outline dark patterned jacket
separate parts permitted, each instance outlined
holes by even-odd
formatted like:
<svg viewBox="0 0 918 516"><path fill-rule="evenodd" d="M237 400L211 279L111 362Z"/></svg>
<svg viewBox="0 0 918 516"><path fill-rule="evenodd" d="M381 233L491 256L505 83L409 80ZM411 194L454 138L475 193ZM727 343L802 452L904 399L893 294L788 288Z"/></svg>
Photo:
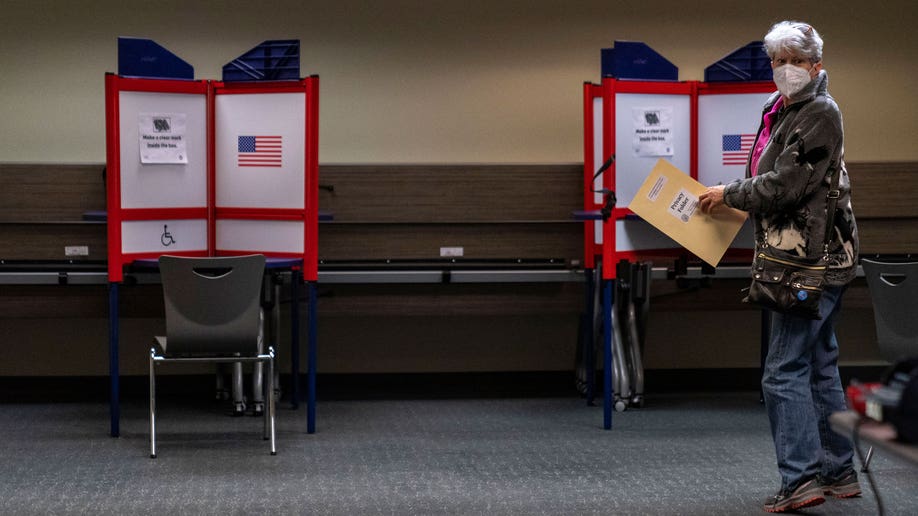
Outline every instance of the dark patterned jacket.
<svg viewBox="0 0 918 516"><path fill-rule="evenodd" d="M838 188L840 192L829 247L829 270L826 281L831 285L843 285L854 279L858 257L858 235L850 197L850 184L843 157L843 130L841 112L827 90L828 79L825 70L821 73L779 111L772 126L770 139L761 154L756 175L752 176L747 163L747 179L728 184L724 190L724 201L727 205L750 213L754 223L757 249L767 239L768 244L784 253L786 257L803 257L814 259L822 255L827 215L827 197L833 174L840 174ZM771 110L780 95L775 92L764 105L763 115ZM760 124L759 135L764 128Z"/></svg>

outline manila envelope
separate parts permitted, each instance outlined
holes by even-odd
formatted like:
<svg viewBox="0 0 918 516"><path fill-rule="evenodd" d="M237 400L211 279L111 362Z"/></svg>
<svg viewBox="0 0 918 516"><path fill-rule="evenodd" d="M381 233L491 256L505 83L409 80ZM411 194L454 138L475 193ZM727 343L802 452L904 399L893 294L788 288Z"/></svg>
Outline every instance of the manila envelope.
<svg viewBox="0 0 918 516"><path fill-rule="evenodd" d="M724 206L719 207L714 213L707 215L697 210L698 198L707 188L664 159L660 159L653 168L645 181L635 195L629 207L635 213L710 265L716 266L736 236L748 216L745 212Z"/></svg>

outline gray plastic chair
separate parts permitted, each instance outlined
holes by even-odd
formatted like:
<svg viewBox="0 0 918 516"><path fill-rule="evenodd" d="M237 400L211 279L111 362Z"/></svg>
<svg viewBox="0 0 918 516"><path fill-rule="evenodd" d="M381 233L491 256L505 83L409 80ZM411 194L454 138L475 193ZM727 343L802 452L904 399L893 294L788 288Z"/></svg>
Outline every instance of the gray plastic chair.
<svg viewBox="0 0 918 516"><path fill-rule="evenodd" d="M270 347L265 354L259 348L258 338L260 323L260 295L266 259L261 254L237 257L197 258L162 256L159 260L164 296L167 336L155 336L156 344L150 351L150 458L156 458L156 422L155 367L164 362L260 362L267 364L266 409L264 413L264 438L270 440L270 454L275 456L275 411L273 382L274 352Z"/></svg>
<svg viewBox="0 0 918 516"><path fill-rule="evenodd" d="M874 310L877 340L880 353L884 359L894 363L904 358L918 355L918 262L884 262L862 259L861 262L868 285ZM867 471L873 454L873 446L868 451L861 471Z"/></svg>
<svg viewBox="0 0 918 516"><path fill-rule="evenodd" d="M880 352L883 358L893 363L906 357L918 355L918 262L880 262L862 258L861 263L863 267L871 296L875 314L877 339Z"/></svg>

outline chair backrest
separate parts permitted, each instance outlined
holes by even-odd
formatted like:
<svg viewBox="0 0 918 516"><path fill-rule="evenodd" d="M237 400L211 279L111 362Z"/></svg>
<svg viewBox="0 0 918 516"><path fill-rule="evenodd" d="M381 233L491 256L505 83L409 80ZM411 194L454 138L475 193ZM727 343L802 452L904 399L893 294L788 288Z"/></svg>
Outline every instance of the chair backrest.
<svg viewBox="0 0 918 516"><path fill-rule="evenodd" d="M918 356L918 262L878 262L862 258L861 262L866 277L874 308L878 343L882 356L892 362L911 356Z"/></svg>
<svg viewBox="0 0 918 516"><path fill-rule="evenodd" d="M257 339L259 327L260 297L265 261L263 254L233 257L201 258L161 256L159 260L164 295L167 335L165 354L171 355L210 355L233 354L253 355L257 353Z"/></svg>

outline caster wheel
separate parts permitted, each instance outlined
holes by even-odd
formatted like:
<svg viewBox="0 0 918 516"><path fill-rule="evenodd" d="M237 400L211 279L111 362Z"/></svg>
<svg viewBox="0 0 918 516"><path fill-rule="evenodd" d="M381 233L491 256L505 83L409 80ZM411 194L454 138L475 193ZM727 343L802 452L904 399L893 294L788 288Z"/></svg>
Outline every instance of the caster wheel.
<svg viewBox="0 0 918 516"><path fill-rule="evenodd" d="M586 395L587 391L587 383L579 378L575 381L575 388L581 397Z"/></svg>
<svg viewBox="0 0 918 516"><path fill-rule="evenodd" d="M614 408L616 412L624 412L627 408L627 404L623 401L621 400L617 400L614 404Z"/></svg>
<svg viewBox="0 0 918 516"><path fill-rule="evenodd" d="M246 407L244 402L238 402L234 403L234 407L232 413L233 417L239 417L244 416Z"/></svg>
<svg viewBox="0 0 918 516"><path fill-rule="evenodd" d="M642 395L638 395L633 397L631 401L631 405L636 407L639 408L643 408L645 403L644 399Z"/></svg>
<svg viewBox="0 0 918 516"><path fill-rule="evenodd" d="M264 404L262 403L256 403L253 408L253 416L258 417L260 417L264 415Z"/></svg>

